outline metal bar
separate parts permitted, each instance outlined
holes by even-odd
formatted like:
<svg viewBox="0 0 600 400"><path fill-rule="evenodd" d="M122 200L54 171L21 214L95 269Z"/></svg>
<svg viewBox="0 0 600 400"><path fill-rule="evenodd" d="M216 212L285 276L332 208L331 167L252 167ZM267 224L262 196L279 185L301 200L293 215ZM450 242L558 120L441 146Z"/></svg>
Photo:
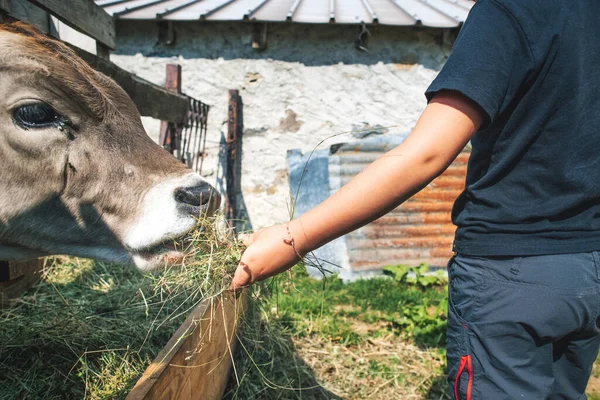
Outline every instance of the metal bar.
<svg viewBox="0 0 600 400"><path fill-rule="evenodd" d="M334 23L335 21L335 0L330 0L330 8L329 12L330 16L329 21L330 23Z"/></svg>
<svg viewBox="0 0 600 400"><path fill-rule="evenodd" d="M200 19L203 20L220 10L226 7L232 3L236 1L237 0L229 0L221 4L210 10L208 10L200 15Z"/></svg>
<svg viewBox="0 0 600 400"><path fill-rule="evenodd" d="M440 14L460 24L461 22L458 16L452 16L434 6L430 4L429 4L427 0L417 0L424 4L431 9Z"/></svg>
<svg viewBox="0 0 600 400"><path fill-rule="evenodd" d="M205 104L201 104L202 113L201 114L202 127L201 130L201 135L200 139L202 138L202 134L204 135L204 139L201 145L199 143L199 148L197 153L199 160L198 173L202 172L203 163L206 153L206 146L208 126L207 117L208 119L209 106Z"/></svg>
<svg viewBox="0 0 600 400"><path fill-rule="evenodd" d="M192 155L191 164L191 168L200 173L198 169L199 145L201 141L198 136L202 134L200 130L200 124L198 112L199 105L196 100L191 99L190 103L192 126L190 130L190 137L188 145L188 153ZM190 145L192 150L190 153L189 149ZM193 145L191 144L192 138L193 135Z"/></svg>
<svg viewBox="0 0 600 400"><path fill-rule="evenodd" d="M402 6L398 0L391 0L392 4L393 4L408 16L416 23L414 24L420 25L421 23L416 14L412 14Z"/></svg>
<svg viewBox="0 0 600 400"><path fill-rule="evenodd" d="M246 20L250 19L253 14L254 14L262 8L265 4L269 2L269 0L263 0L262 2L252 9L250 9L244 14L243 19Z"/></svg>
<svg viewBox="0 0 600 400"><path fill-rule="evenodd" d="M113 15L116 18L118 18L129 13L142 9L162 3L166 2L171 0L156 0L152 1L147 2L149 3L145 3L129 8L125 8L125 10L114 12Z"/></svg>
<svg viewBox="0 0 600 400"><path fill-rule="evenodd" d="M113 17L106 12L103 8L97 5L93 1L87 0L74 0L70 1L58 0L27 0L31 3L49 13L79 32L83 33L100 42L111 49L116 49L116 31Z"/></svg>
<svg viewBox="0 0 600 400"><path fill-rule="evenodd" d="M159 19L163 18L168 15L188 7L198 3L205 0L192 0L188 2L178 6L171 9L167 9L166 11L159 13L155 16Z"/></svg>
<svg viewBox="0 0 600 400"><path fill-rule="evenodd" d="M288 22L292 20L294 14L297 10L302 0L295 0L290 10L287 15L286 20Z"/></svg>
<svg viewBox="0 0 600 400"><path fill-rule="evenodd" d="M371 16L373 20L373 23L378 23L378 18L376 14L372 8L368 0L361 0L364 6L367 10L368 12Z"/></svg>
<svg viewBox="0 0 600 400"><path fill-rule="evenodd" d="M225 209L227 219L231 221L236 218L237 190L237 154L238 132L240 125L239 117L240 117L239 111L240 99L238 90L229 90L228 121L228 134L226 142L227 148L227 169Z"/></svg>

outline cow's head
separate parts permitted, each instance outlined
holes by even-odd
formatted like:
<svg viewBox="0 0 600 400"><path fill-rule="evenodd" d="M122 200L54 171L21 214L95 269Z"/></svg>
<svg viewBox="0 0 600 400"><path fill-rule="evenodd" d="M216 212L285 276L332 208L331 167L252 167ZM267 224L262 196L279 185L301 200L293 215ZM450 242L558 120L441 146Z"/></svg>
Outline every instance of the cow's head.
<svg viewBox="0 0 600 400"><path fill-rule="evenodd" d="M198 215L211 212L219 206L219 195L210 185L153 142L144 131L137 109L126 93L110 79L92 69L64 44L43 35L23 23L0 27L0 166L0 259L16 259L53 254L67 254L124 263L132 262L141 268L151 268L174 253L161 245L194 229Z"/></svg>

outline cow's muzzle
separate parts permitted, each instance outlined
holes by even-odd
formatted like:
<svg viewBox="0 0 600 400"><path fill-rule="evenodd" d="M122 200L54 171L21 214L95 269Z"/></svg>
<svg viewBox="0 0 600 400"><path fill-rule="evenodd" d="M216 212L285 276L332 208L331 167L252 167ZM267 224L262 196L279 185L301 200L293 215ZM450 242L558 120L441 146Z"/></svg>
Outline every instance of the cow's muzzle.
<svg viewBox="0 0 600 400"><path fill-rule="evenodd" d="M198 185L176 189L174 194L178 209L197 218L206 215L211 215L220 207L221 196L211 185L205 182L203 182Z"/></svg>

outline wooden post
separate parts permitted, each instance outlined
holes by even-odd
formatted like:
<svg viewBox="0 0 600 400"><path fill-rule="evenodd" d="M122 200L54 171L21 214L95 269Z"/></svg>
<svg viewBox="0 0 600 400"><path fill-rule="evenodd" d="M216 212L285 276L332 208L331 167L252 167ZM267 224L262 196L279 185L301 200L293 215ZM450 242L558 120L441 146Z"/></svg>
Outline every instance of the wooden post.
<svg viewBox="0 0 600 400"><path fill-rule="evenodd" d="M228 134L226 142L226 149L227 153L226 166L227 171L226 180L226 193L225 206L226 216L229 221L233 221L237 216L237 183L238 179L237 168L237 164L238 156L237 152L238 134L241 126L240 99L239 90L229 90L228 121Z"/></svg>
<svg viewBox="0 0 600 400"><path fill-rule="evenodd" d="M165 88L170 91L180 94L182 93L181 83L182 81L182 70L180 65L176 64L166 64L166 73ZM170 121L161 121L160 130L159 143L173 154L179 147L177 140L178 138L169 134L169 129ZM180 158L180 154L175 154L176 158Z"/></svg>
<svg viewBox="0 0 600 400"><path fill-rule="evenodd" d="M100 42L96 42L96 52L97 56L106 60L110 60L110 48L109 48L101 43Z"/></svg>

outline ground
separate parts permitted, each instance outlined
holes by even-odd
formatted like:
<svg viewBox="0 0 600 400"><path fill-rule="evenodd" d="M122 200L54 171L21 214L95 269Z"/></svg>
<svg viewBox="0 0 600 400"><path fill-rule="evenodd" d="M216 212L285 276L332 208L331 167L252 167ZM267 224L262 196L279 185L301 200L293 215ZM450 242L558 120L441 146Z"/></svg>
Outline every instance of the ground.
<svg viewBox="0 0 600 400"><path fill-rule="evenodd" d="M447 288L443 280L412 279L412 283L390 279L375 279L359 281L346 285L334 277L320 281L309 278L303 270L298 269L290 276L275 280L254 296L268 301L255 309L258 315L248 319L249 329L236 363L237 379L233 377L225 398L230 399L433 399L450 399L446 392L445 365L445 313ZM588 388L589 399L600 399L600 363L596 364Z"/></svg>

